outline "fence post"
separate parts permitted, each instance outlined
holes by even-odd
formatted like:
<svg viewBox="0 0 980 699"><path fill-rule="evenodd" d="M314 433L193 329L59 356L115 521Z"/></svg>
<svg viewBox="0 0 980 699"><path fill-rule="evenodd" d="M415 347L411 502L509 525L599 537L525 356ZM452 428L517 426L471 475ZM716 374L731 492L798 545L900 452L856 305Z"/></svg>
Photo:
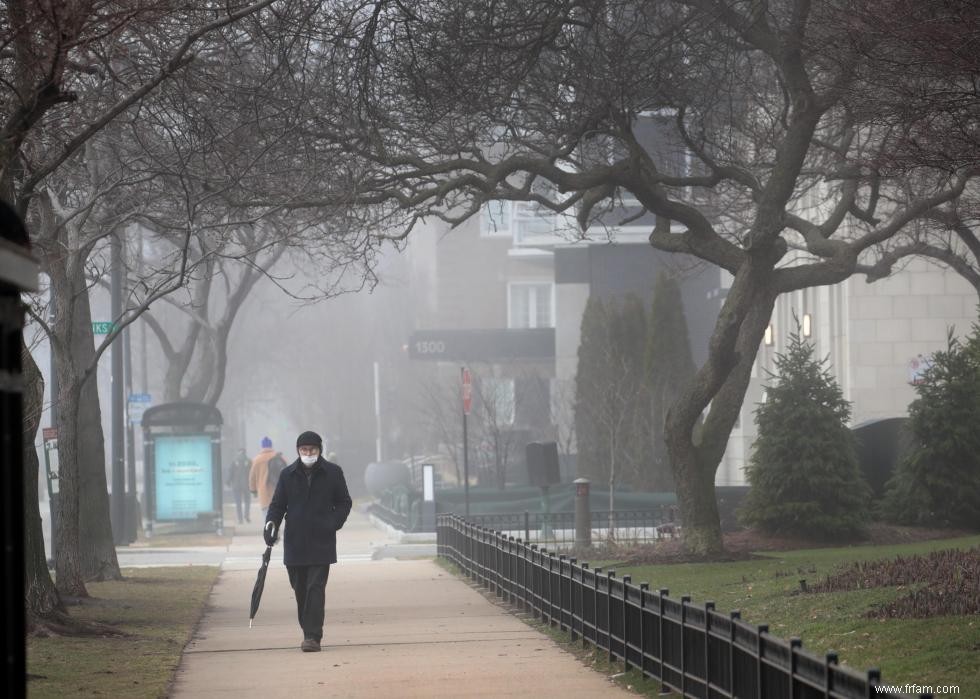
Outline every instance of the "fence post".
<svg viewBox="0 0 980 699"><path fill-rule="evenodd" d="M736 674L735 653L736 631L736 622L740 620L740 610L734 610L730 612L729 643L728 647L729 653L730 681L729 691L731 696L736 696Z"/></svg>
<svg viewBox="0 0 980 699"><path fill-rule="evenodd" d="M555 561L555 553L552 551L547 551L548 560L547 573L547 597L548 623L549 627L554 627L553 606L554 593L553 588L553 565Z"/></svg>
<svg viewBox="0 0 980 699"><path fill-rule="evenodd" d="M577 560L574 556L569 559L569 623L570 637L572 641L576 641L575 618L575 570L577 567Z"/></svg>
<svg viewBox="0 0 980 699"><path fill-rule="evenodd" d="M589 569L589 563L584 561L581 565L582 569L582 577L581 584L583 600L582 613L582 647L586 649L588 643L585 627L584 610L585 606L585 602L584 598L585 594L584 590L585 586L584 577L584 572ZM595 624L594 608L593 610L593 624ZM593 570L593 575L596 573Z"/></svg>
<svg viewBox="0 0 980 699"><path fill-rule="evenodd" d="M593 643L596 649L602 649L599 640L599 631L598 608L599 604L598 600L599 578L603 571L603 567L596 567L593 571L593 618L594 632Z"/></svg>
<svg viewBox="0 0 980 699"><path fill-rule="evenodd" d="M790 640L790 666L789 689L788 699L794 699L796 694L795 689L795 679L797 671L797 652L802 646L802 640L798 637L792 637Z"/></svg>
<svg viewBox="0 0 980 699"><path fill-rule="evenodd" d="M756 664L758 695L759 699L764 699L767 695L763 682L764 675L763 670L763 652L762 648L763 644L762 635L768 632L769 626L766 624L756 626Z"/></svg>
<svg viewBox="0 0 980 699"><path fill-rule="evenodd" d="M530 516L529 518L529 513L526 509L524 513L524 518L525 540L530 544L529 522Z"/></svg>
<svg viewBox="0 0 980 699"><path fill-rule="evenodd" d="M687 609L692 597L688 595L681 596L681 621L680 625L681 633L681 640L680 644L681 648L680 675L681 673L681 696L687 696L687 683L686 668L687 664L685 639L686 635L687 613Z"/></svg>
<svg viewBox="0 0 980 699"><path fill-rule="evenodd" d="M564 576L563 572L567 558L565 554L559 554L558 559L558 612L559 610L558 626L561 631L565 631L564 618L565 613L564 606L565 602L564 597Z"/></svg>
<svg viewBox="0 0 980 699"><path fill-rule="evenodd" d="M879 695L874 688L880 685L881 676L880 669L876 668L870 668L867 672L867 690L866 697L875 697Z"/></svg>
<svg viewBox="0 0 980 699"><path fill-rule="evenodd" d="M622 609L622 627L624 672L628 672L630 668L628 649L629 630L628 619L628 592L627 588L631 581L631 576L625 575L622 579L623 584Z"/></svg>
<svg viewBox="0 0 980 699"><path fill-rule="evenodd" d="M661 588L658 592L658 616L659 654L661 694L666 694L670 693L665 678L665 664L664 660L665 652L664 615L665 599L669 593L668 588Z"/></svg>
<svg viewBox="0 0 980 699"><path fill-rule="evenodd" d="M641 680L645 681L647 679L646 670L646 645L645 641L646 637L645 629L646 625L646 608L645 603L646 593L649 589L649 584L646 582L640 582L639 610L640 666Z"/></svg>
<svg viewBox="0 0 980 699"><path fill-rule="evenodd" d="M615 576L615 570L609 570L606 574L606 635L607 657L610 662L614 661L615 656L613 652L612 641L612 628L611 621L612 611L611 607L612 597L611 583Z"/></svg>
<svg viewBox="0 0 980 699"><path fill-rule="evenodd" d="M705 638L704 643L705 670L704 674L705 690L705 694L709 696L708 686L710 683L710 643L711 621L711 613L715 610L715 605L714 601L706 601L704 604L704 634Z"/></svg>
<svg viewBox="0 0 980 699"><path fill-rule="evenodd" d="M838 663L838 654L833 651L828 651L825 656L825 696L830 697L833 682L832 677L831 666L836 666Z"/></svg>

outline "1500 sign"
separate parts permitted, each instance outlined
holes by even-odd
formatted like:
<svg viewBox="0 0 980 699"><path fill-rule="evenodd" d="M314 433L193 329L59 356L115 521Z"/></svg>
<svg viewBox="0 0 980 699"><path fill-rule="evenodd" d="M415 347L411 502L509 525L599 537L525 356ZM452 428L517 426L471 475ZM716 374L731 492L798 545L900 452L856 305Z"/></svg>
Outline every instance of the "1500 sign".
<svg viewBox="0 0 980 699"><path fill-rule="evenodd" d="M417 341L414 343L415 347L415 353L418 354L431 355L444 354L446 350L445 342L440 340L428 340L426 341Z"/></svg>

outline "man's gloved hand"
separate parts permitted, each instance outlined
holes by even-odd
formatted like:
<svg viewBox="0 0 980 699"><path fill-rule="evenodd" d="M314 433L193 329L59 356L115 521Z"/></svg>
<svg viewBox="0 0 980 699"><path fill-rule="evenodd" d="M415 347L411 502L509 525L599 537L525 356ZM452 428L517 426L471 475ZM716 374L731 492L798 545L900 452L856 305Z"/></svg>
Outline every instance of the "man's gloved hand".
<svg viewBox="0 0 980 699"><path fill-rule="evenodd" d="M257 497L258 494L256 490L251 490L250 493L253 497Z"/></svg>
<svg viewBox="0 0 980 699"><path fill-rule="evenodd" d="M267 521L263 532L264 540L267 546L273 546L277 540L277 528L273 521Z"/></svg>

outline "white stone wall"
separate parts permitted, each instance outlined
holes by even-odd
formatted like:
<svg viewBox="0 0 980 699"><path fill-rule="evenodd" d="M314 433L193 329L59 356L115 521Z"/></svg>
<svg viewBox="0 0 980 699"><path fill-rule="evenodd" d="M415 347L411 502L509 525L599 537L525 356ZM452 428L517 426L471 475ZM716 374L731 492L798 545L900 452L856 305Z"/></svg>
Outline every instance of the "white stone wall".
<svg viewBox="0 0 980 699"><path fill-rule="evenodd" d="M869 284L861 277L854 277L838 285L804 290L783 296L777 302L772 321L773 345L760 347L753 378L747 393L739 426L733 431L725 457L716 477L718 485L744 484L743 468L751 453L751 445L755 438L754 411L769 380L765 370L773 371L775 355L784 350L790 333L796 329L794 314L801 320L805 312L811 314L813 331L809 339L813 344L818 358L827 358L830 370L836 377L846 398L852 402L852 426L874 419L905 416L915 395L911 382L910 362L920 356L925 357L946 346L948 328L954 327L956 336L967 335L977 318L978 296L972 286L955 273L924 260L911 260L891 277Z"/></svg>

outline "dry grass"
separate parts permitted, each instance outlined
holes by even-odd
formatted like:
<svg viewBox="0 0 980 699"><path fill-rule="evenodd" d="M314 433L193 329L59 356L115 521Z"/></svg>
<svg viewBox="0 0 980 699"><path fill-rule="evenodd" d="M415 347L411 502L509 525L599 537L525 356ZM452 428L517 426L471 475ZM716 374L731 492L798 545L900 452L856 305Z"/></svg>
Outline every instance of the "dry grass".
<svg viewBox="0 0 980 699"><path fill-rule="evenodd" d="M71 616L82 620L108 625L121 632L124 636L79 637L61 636L29 638L27 642L28 696L34 698L88 696L129 697L166 697L182 652L203 615L208 597L220 569L214 567L187 567L174 568L124 569L125 580L87 584L91 598L70 608Z"/></svg>

